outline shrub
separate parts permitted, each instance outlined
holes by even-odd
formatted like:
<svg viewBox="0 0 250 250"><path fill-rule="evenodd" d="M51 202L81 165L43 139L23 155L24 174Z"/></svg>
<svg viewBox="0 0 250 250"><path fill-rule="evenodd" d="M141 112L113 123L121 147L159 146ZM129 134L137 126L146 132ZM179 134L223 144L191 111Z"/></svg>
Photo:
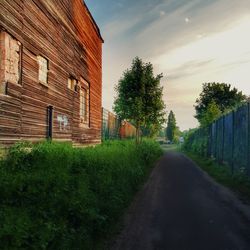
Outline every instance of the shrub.
<svg viewBox="0 0 250 250"><path fill-rule="evenodd" d="M188 133L185 138L185 141L183 146L185 150L196 153L201 156L207 156L208 150L208 129L206 128L201 128L199 129L193 130Z"/></svg>
<svg viewBox="0 0 250 250"><path fill-rule="evenodd" d="M112 227L129 203L133 195L143 181L150 168L162 152L158 143L147 140L138 145L131 141L109 141L99 146L82 149L73 149L71 145L45 142L32 146L28 144L18 144L11 148L5 161L0 163L0 219L1 223L0 234L1 249L95 249L110 231Z"/></svg>

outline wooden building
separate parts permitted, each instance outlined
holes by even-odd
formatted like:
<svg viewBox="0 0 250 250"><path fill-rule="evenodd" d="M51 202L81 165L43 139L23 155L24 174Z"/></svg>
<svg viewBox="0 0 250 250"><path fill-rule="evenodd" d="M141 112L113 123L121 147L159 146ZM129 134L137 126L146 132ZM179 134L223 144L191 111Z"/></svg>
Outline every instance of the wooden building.
<svg viewBox="0 0 250 250"><path fill-rule="evenodd" d="M0 0L0 145L7 145L22 140L35 142L49 138L60 141L69 141L76 145L101 143L101 127L102 69L102 45L103 41L99 29L83 0Z"/></svg>

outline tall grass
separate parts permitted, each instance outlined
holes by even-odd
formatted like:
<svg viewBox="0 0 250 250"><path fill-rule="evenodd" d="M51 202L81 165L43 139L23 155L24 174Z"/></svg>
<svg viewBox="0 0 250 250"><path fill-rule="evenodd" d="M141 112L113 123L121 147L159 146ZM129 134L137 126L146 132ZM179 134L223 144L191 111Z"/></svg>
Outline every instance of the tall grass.
<svg viewBox="0 0 250 250"><path fill-rule="evenodd" d="M195 153L188 151L184 151L192 160L196 162L199 167L205 171L215 180L225 186L226 186L235 192L239 197L239 198L245 202L250 203L250 178L244 174L239 172L232 174L229 166L215 162L213 159L200 156L196 153Z"/></svg>
<svg viewBox="0 0 250 250"><path fill-rule="evenodd" d="M123 210L127 207L133 196L158 157L162 154L159 144L152 141L144 141L138 146L132 141L113 141L94 147L82 149L73 149L70 145L45 142L32 146L25 144L18 144L11 148L5 161L1 162L0 169L0 239L1 249L95 249L101 244L117 221Z"/></svg>

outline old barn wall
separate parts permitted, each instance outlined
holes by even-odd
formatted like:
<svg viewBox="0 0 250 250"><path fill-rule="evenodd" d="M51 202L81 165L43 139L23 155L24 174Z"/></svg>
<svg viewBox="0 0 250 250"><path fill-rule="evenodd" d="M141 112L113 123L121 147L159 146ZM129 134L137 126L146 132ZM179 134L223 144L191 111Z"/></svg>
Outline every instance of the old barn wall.
<svg viewBox="0 0 250 250"><path fill-rule="evenodd" d="M80 0L65 0L57 1L27 0L23 1L17 0L0 0L0 21L1 35L5 31L20 43L20 61L21 69L20 81L16 83L9 80L7 84L1 82L2 89L0 96L0 143L11 143L18 140L30 140L35 141L45 139L48 134L48 124L47 109L49 105L53 106L53 140L72 141L77 144L88 143L99 143L101 139L101 110L102 80L102 40L98 28L84 3ZM79 85L76 92L68 88L68 77L73 77L80 82L81 78L88 82L90 89L89 105L90 109L89 126L81 126L80 121L80 102ZM39 69L38 60L39 55L48 60L48 85L40 83L38 79L38 73Z"/></svg>

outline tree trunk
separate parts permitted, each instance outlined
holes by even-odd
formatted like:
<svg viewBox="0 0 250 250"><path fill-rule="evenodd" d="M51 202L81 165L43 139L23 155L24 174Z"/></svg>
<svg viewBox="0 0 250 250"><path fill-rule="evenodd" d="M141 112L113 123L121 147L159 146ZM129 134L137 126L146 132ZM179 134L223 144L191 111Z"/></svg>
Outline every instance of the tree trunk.
<svg viewBox="0 0 250 250"><path fill-rule="evenodd" d="M139 129L140 128L136 127L136 144L139 144Z"/></svg>
<svg viewBox="0 0 250 250"><path fill-rule="evenodd" d="M137 123L136 126L136 144L139 144L141 142L140 139L140 123Z"/></svg>

